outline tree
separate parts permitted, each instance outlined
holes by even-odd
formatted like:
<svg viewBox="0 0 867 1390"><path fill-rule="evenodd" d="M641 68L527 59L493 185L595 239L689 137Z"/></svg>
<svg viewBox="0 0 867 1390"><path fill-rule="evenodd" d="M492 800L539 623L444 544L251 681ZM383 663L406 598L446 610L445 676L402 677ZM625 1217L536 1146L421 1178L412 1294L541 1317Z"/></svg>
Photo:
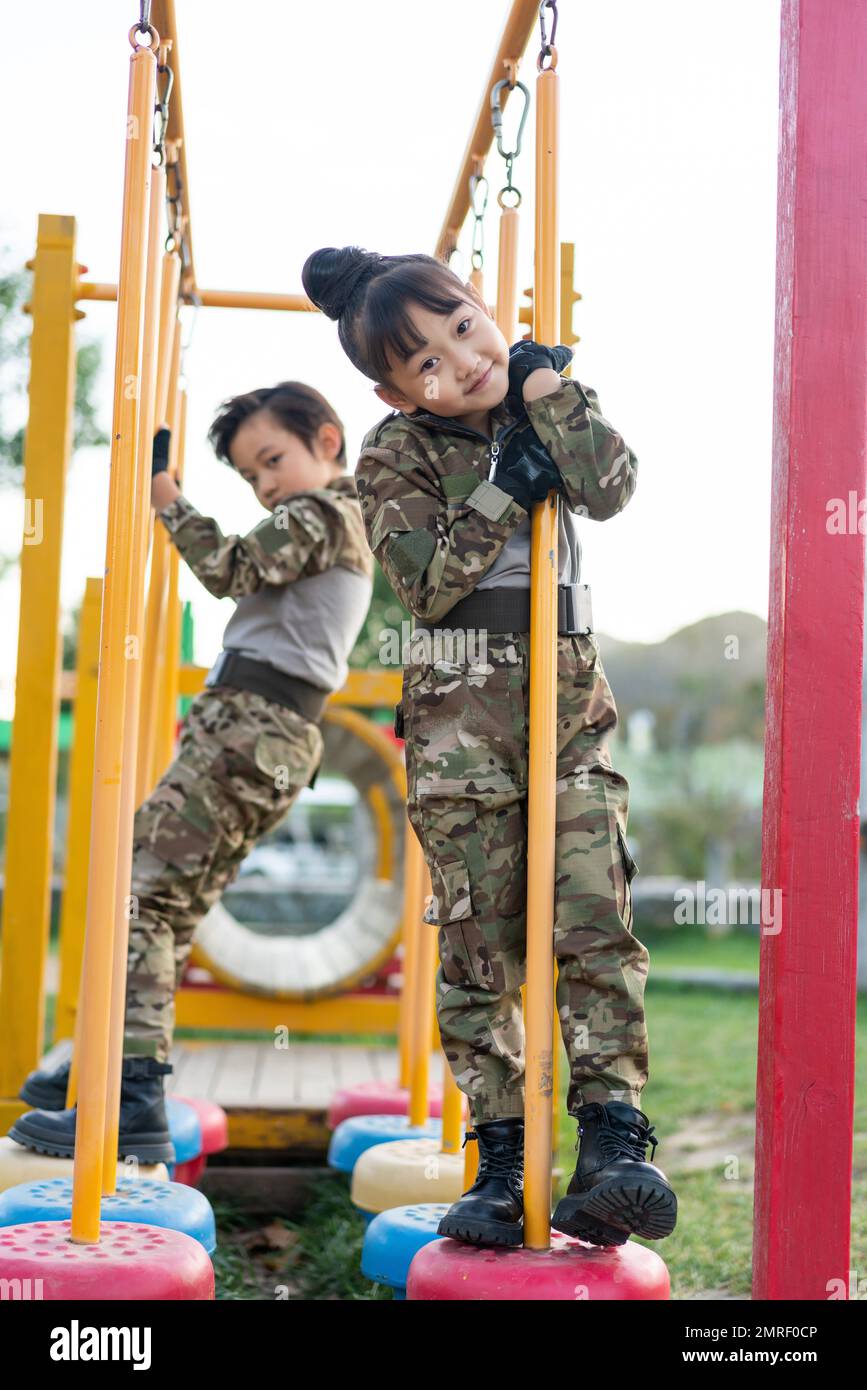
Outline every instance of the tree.
<svg viewBox="0 0 867 1390"><path fill-rule="evenodd" d="M30 318L22 311L29 294L31 277L27 271L0 267L0 486L19 485L22 478L29 364ZM73 449L109 444L109 437L97 426L94 388L101 365L102 346L96 340L78 344L73 425ZM8 261L10 252L8 246L3 249L3 260Z"/></svg>

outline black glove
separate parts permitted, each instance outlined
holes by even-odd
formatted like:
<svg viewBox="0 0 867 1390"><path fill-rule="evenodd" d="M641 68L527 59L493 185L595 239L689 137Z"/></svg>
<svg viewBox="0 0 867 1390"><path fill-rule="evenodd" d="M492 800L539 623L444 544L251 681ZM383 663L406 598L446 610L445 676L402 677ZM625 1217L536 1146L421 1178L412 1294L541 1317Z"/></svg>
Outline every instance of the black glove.
<svg viewBox="0 0 867 1390"><path fill-rule="evenodd" d="M529 423L513 431L501 452L492 481L529 512L533 503L544 500L552 489L562 492L564 487L561 473Z"/></svg>
<svg viewBox="0 0 867 1390"><path fill-rule="evenodd" d="M152 455L152 478L158 474L167 471L169 464L169 452L171 433L168 428L161 428L156 433L154 437Z"/></svg>
<svg viewBox="0 0 867 1390"><path fill-rule="evenodd" d="M520 415L526 410L523 395L523 385L530 373L540 368L549 367L560 373L564 370L574 355L572 349L562 344L552 348L531 340L522 340L510 347L508 368L509 388L506 399L513 412Z"/></svg>

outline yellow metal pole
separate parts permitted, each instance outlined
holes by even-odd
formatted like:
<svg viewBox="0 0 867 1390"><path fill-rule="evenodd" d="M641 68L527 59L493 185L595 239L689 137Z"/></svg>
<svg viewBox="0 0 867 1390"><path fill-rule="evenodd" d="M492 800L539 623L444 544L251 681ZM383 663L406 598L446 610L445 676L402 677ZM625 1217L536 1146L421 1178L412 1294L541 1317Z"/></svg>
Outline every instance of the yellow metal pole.
<svg viewBox="0 0 867 1390"><path fill-rule="evenodd" d="M444 1153L456 1154L460 1152L462 1120L462 1093L458 1087L447 1059L443 1055L442 1139L441 1148Z"/></svg>
<svg viewBox="0 0 867 1390"><path fill-rule="evenodd" d="M99 1239L112 974L116 930L116 892L126 677L125 643L130 597L141 378L156 57L152 49L134 46L130 69L120 265L109 500L95 746L95 766L86 929L81 999L81 1034L71 1232L73 1242L96 1243Z"/></svg>
<svg viewBox="0 0 867 1390"><path fill-rule="evenodd" d="M170 543L168 568L166 613L158 706L157 733L152 785L154 786L173 759L176 740L182 613L178 592L179 582L179 553ZM172 432L172 451L174 455L174 475L179 487L183 480L183 471L187 391L178 391L174 409L170 416Z"/></svg>
<svg viewBox="0 0 867 1390"><path fill-rule="evenodd" d="M421 1126L428 1120L428 1091L431 1048L430 1044L434 1013L434 995L437 958L437 928L422 920L422 904L417 908L418 937L416 979L413 1025L413 1050L409 1110L409 1126ZM425 897L432 891L428 866L423 862L422 871L422 886Z"/></svg>
<svg viewBox="0 0 867 1390"><path fill-rule="evenodd" d="M558 524L557 494L552 490L545 502L533 505L531 527L530 729L529 734L528 843L524 1244L529 1248L546 1249L550 1243L554 995L553 929L556 815L555 798L556 774ZM553 49L550 67L539 72L536 84L536 222L535 233L534 340L554 344L559 326L558 152L559 142L559 90Z"/></svg>
<svg viewBox="0 0 867 1390"><path fill-rule="evenodd" d="M43 976L48 941L57 755L60 662L60 568L64 511L65 478L71 443L75 361L74 338L74 286L78 270L75 260L75 220L70 217L39 214L31 302L33 320L28 420L24 453L25 511L21 557L15 712L11 752L2 921L2 984L0 988L0 1097L14 1097L26 1074L37 1065L43 1046L44 1018Z"/></svg>
<svg viewBox="0 0 867 1390"><path fill-rule="evenodd" d="M414 831L407 819L405 823L404 846L404 867L402 921L403 952L402 975L403 980L399 1004L398 1037L401 1087L410 1088L412 1074L413 1035L412 1026L413 1005L416 994L417 955L419 934L422 927L419 905L423 898L423 882L422 871L424 863L422 851Z"/></svg>
<svg viewBox="0 0 867 1390"><path fill-rule="evenodd" d="M181 286L182 293L186 294L191 291L195 283L195 262L192 239L190 197L190 181L186 151L186 144L183 111L183 89L181 56L174 0L152 0L151 23L159 32L163 43L171 45L171 66L173 74L173 81L169 106L169 120L166 134L167 142L177 146L178 171L180 175L181 203L180 211L185 223L184 239L186 246L186 261L185 284Z"/></svg>
<svg viewBox="0 0 867 1390"><path fill-rule="evenodd" d="M478 1173L479 1159L479 1152L477 1140L468 1142L464 1151L464 1163L463 1192L468 1191L475 1181Z"/></svg>
<svg viewBox="0 0 867 1390"><path fill-rule="evenodd" d="M179 255L174 251L165 253L163 259L160 304L160 316L155 414L155 425L161 424L167 413L173 367L173 357L178 306L178 297L181 265Z"/></svg>
<svg viewBox="0 0 867 1390"><path fill-rule="evenodd" d="M517 270L519 227L519 215L516 208L503 207L499 222L498 277L496 312L496 324L510 345L517 340Z"/></svg>
<svg viewBox="0 0 867 1390"><path fill-rule="evenodd" d="M127 664L117 882L115 915L116 931L112 991L102 1189L107 1196L116 1192L120 1094L130 915L136 911L136 905L129 900L131 877L133 826L135 813L136 769L143 647L144 581L151 510L150 499L151 457L154 423L160 288L160 254L163 210L166 192L166 174L161 166L152 169L150 194L147 277L145 301L132 546L133 567L125 652Z"/></svg>
<svg viewBox="0 0 867 1390"><path fill-rule="evenodd" d="M145 625L136 797L139 806L152 790L155 780L154 770L157 759L157 727L162 669L163 639L168 592L169 553L171 546L165 527L152 519L152 536L149 586ZM166 354L170 366L164 382L165 396L161 379L156 404L155 425L166 419L171 427L180 361L180 325L174 312L169 324L163 324L160 337L160 357ZM172 452L177 447L173 437Z"/></svg>
<svg viewBox="0 0 867 1390"><path fill-rule="evenodd" d="M99 654L99 638L102 592L102 578L87 578L79 625L73 743L70 760L68 812L64 882L60 921L60 975L53 1034L54 1042L73 1035L78 1007L87 901L87 886L93 782L93 760Z"/></svg>

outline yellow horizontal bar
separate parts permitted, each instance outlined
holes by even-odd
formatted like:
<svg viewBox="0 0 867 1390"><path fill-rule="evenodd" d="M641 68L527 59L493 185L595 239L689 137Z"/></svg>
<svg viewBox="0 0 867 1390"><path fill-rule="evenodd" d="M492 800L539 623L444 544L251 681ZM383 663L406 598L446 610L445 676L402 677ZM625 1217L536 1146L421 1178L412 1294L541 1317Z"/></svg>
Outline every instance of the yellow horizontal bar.
<svg viewBox="0 0 867 1390"><path fill-rule="evenodd" d="M203 307L241 308L316 313L321 311L303 294L285 294L254 291L242 291L194 288L190 297L196 297ZM117 297L117 285L106 282L78 281L76 287L76 300L115 301Z"/></svg>
<svg viewBox="0 0 867 1390"><path fill-rule="evenodd" d="M237 1110L227 1106L228 1134L228 1148L233 1149L271 1150L298 1149L317 1154L327 1151L331 1135L321 1108L300 1109L296 1111L285 1111L265 1109Z"/></svg>
<svg viewBox="0 0 867 1390"><path fill-rule="evenodd" d="M250 291L213 290L197 288L195 292L201 304L206 307L241 308L309 312L317 313L322 312L303 294L286 294Z"/></svg>
<svg viewBox="0 0 867 1390"><path fill-rule="evenodd" d="M397 1034L398 998L379 995L345 996L307 1003L299 1003L244 994L234 990L181 988L176 995L176 1026L180 1028L259 1030L270 1032L281 1026L292 1032L313 1033L374 1033Z"/></svg>
<svg viewBox="0 0 867 1390"><path fill-rule="evenodd" d="M395 704L401 699L402 671L378 671L352 670L349 674L343 687L329 698L328 704L347 705L374 708L380 708ZM208 668L186 665L180 668L180 695L189 697L196 695L203 687ZM69 701L75 701L77 689L77 672L65 671L60 674L60 698Z"/></svg>

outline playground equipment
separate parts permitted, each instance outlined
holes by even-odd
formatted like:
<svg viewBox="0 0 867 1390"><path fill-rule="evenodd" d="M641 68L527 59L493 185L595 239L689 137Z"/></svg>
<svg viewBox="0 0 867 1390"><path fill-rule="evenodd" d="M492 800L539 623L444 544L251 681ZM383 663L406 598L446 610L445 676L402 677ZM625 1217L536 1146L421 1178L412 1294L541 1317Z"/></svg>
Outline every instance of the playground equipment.
<svg viewBox="0 0 867 1390"><path fill-rule="evenodd" d="M413 1140L416 1145L438 1141L441 1126L427 1115L429 1049L426 1043L432 1032L436 934L425 931L421 920L424 890L430 887L430 880L418 840L413 836L407 836L404 879L404 904L407 935L408 956L412 964L408 987L404 992L409 1028L407 1037L410 1080L408 1113L404 1114L393 1111L379 1114L363 1111L341 1121L334 1130L328 1152L329 1165L341 1171L354 1173L357 1163L373 1146L396 1145L402 1152L404 1144ZM450 1073L446 1079L446 1094L452 1081Z"/></svg>
<svg viewBox="0 0 867 1390"><path fill-rule="evenodd" d="M197 1185L206 1166L208 1157L225 1149L228 1145L228 1127L226 1115L222 1108L207 1100L199 1098L191 1098L175 1095L173 1098L176 1103L182 1103L193 1109L199 1120L201 1137L199 1153L184 1163L180 1162L176 1164L174 1176L175 1181L193 1186Z"/></svg>
<svg viewBox="0 0 867 1390"><path fill-rule="evenodd" d="M426 1045L434 1020L434 998L436 963L436 933L427 930L418 910L409 917L416 935L415 950L416 963L410 1106L403 1132L386 1142L368 1146L358 1157L352 1172L351 1198L368 1219L385 1209L429 1196L433 1200L456 1200L460 1196L464 1165L459 1152L463 1098L444 1059L444 1097L441 1124L432 1126L441 1132L429 1138L420 1134L427 1120L427 1106L429 1053ZM422 856L418 840L408 842L406 879L413 884L419 880L416 865L421 868ZM343 1122L340 1131L369 1122L375 1117L365 1116ZM394 1123L395 1116L384 1116L377 1119ZM426 885L431 881L425 872Z"/></svg>
<svg viewBox="0 0 867 1390"><path fill-rule="evenodd" d="M174 474L180 476L184 410L177 303L310 311L303 296L200 290L195 279L174 5L163 0L133 43L129 112L134 129L149 132L157 78L171 52L176 89L161 93L166 170L152 167L149 139L128 139L119 285L82 282L72 218L41 215L34 263L31 410L25 450L26 496L43 500L41 544L23 547L15 730L11 765L0 999L0 1115L8 1124L22 1109L15 1092L41 1053L58 691L59 566L78 301L118 299L118 337L106 578L101 596L90 588L84 615L99 651L99 681L79 668L77 716L96 730L92 779L86 779L87 740L76 743L77 777L96 791L86 826L80 821L63 912L86 901L86 939L69 933L57 1015L66 1029L79 1015L79 1136L69 1220L7 1226L0 1236L0 1272L6 1277L52 1276L52 1297L107 1297L122 1268L124 1297L211 1298L214 1282L201 1240L184 1232L106 1217L103 1206L127 1181L116 1153L121 965L126 951L122 901L132 804L169 761L178 694L193 694L202 673L177 673L176 563L154 527L147 612L139 602L147 537L146 458L158 404L173 424ZM763 880L780 895L783 910L762 939L753 1297L824 1299L831 1280L848 1289L858 845L857 785L864 573L864 537L856 526L843 536L827 527L827 497L846 497L863 485L867 253L861 152L867 133L867 13L828 18L817 0L782 0L775 411ZM533 720L530 737L525 1248L507 1251L474 1250L447 1239L424 1241L408 1268L408 1298L567 1298L666 1298L668 1274L656 1253L636 1244L601 1250L550 1232L551 1099L557 1047L552 1006L551 895L554 603L558 528L553 494L532 516ZM264 980L242 978L225 922L206 954L213 980L179 991L178 1024L325 1031L388 1031L398 1022L398 998L364 989L337 1002L320 979L311 998L287 968L282 999L253 993ZM574 301L571 260L557 241L557 51L543 29L537 85L536 218L533 337L570 343L562 320ZM534 22L553 0L514 0L436 249L448 258L471 206L479 227L478 193L491 140L490 95L496 86L504 109ZM517 211L501 201L498 321L514 326ZM823 712L836 733L820 778L811 749L816 669L824 671ZM397 676L358 681L333 703L368 708L392 703ZM170 249L163 259L158 297L154 232L163 181L171 178ZM26 1162L29 1180L53 1179L65 1169L0 1139L0 1164ZM123 634L141 630L156 685L137 691L138 662L122 662ZM234 1141L260 1136L262 1116L238 1120ZM343 959L331 979L341 988L359 977ZM482 288L482 249L474 243L473 281ZM143 387L128 397L121 387L131 377ZM130 750L139 785L129 786ZM384 927L375 949L388 951Z"/></svg>
<svg viewBox="0 0 867 1390"><path fill-rule="evenodd" d="M34 317L31 427L28 432L27 492L35 485L49 516L37 571L25 545L18 674L19 692L9 820L9 846L33 845L33 825L44 827L35 863L9 856L4 899L4 1002L16 991L16 1009L4 1008L0 1032L0 1117L9 1125L25 1108L15 1095L21 1080L37 1064L42 1047L49 855L53 817L54 722L58 690L75 701L76 736L71 761L67 868L61 915L60 982L54 1021L54 1041L72 1038L76 1030L92 857L94 760L98 680L103 678L101 615L108 599L101 580L89 580L82 610L77 673L60 678L56 657L57 598L63 493L71 398L67 386L73 360L71 330L80 300L116 300L117 286L84 281L74 254L74 220L41 218L31 309ZM307 1033L397 1032L404 1040L407 1027L391 977L399 966L401 861L405 822L405 778L400 743L377 720L379 710L392 710L400 692L400 672L352 672L324 716L325 767L352 782L369 814L375 840L375 859L347 911L315 937L264 937L236 922L222 903L204 923L176 1002L178 1028L237 1027ZM395 1086L386 1079L392 1061L370 1048L344 1048L338 1073L333 1049L299 1046L275 1058L281 1067L251 1065L255 1086L239 1070L240 1047L214 1046L206 1060L200 1049L180 1048L173 1083L182 1091L204 1086L213 1100L231 1093L230 1142L237 1151L266 1147L287 1155L325 1150L329 1136L324 1113L339 1083L373 1083L406 1109L409 1053L403 1040ZM173 428L173 471L182 469L185 393L179 382L182 354L178 304L259 304L265 308L311 309L304 296L258 296L198 290L194 280L178 47L173 3L152 8L163 39L158 57L161 166L153 170L150 217L161 201L163 178L169 187L169 249L147 276L157 364L139 418L167 415ZM142 718L125 720L123 766L137 764L134 802L143 799L172 754L178 692L186 701L202 687L204 669L177 667L179 613L174 574L177 557L161 528L151 523L150 580L145 608L131 615L129 630L143 632ZM77 1067L73 1060L68 1104L77 1097ZM432 1109L439 1110L440 1096L432 1089ZM154 226L147 237L153 258Z"/></svg>
<svg viewBox="0 0 867 1390"><path fill-rule="evenodd" d="M214 1215L206 1198L192 1187L177 1181L132 1180L124 1178L118 1181L116 1193L102 1196L101 1220L111 1222L126 1222L173 1229L198 1240L208 1255L213 1254L217 1244ZM71 1211L73 1190L71 1177L56 1177L15 1186L0 1194L0 1228L29 1223L67 1220Z"/></svg>
<svg viewBox="0 0 867 1390"><path fill-rule="evenodd" d="M152 171L152 138L159 36L143 14L132 30L120 269L108 529L95 747L95 776L78 1050L80 1073L70 1219L13 1225L0 1238L0 1262L5 1276L43 1279L50 1300L65 1297L129 1297L131 1286L141 1298L213 1298L213 1269L201 1242L184 1232L139 1222L102 1221L102 1198L115 1196L124 992L121 981L129 923L122 907L130 866L136 723L123 724L138 712L138 664L124 662L125 636L142 615L141 581L147 523L145 463L156 401L156 246L164 189L163 169ZM48 741L49 763L53 762L57 660L55 650ZM60 247L59 268L72 277L71 238L67 234ZM71 315L66 331L66 407L71 387ZM30 985L39 1020L41 979ZM31 635L23 628L19 646L23 650ZM3 992L8 1005L8 980L4 971ZM62 458L68 446L68 435L60 441ZM42 250L50 257L56 248L43 244ZM55 344L44 345L50 357Z"/></svg>

